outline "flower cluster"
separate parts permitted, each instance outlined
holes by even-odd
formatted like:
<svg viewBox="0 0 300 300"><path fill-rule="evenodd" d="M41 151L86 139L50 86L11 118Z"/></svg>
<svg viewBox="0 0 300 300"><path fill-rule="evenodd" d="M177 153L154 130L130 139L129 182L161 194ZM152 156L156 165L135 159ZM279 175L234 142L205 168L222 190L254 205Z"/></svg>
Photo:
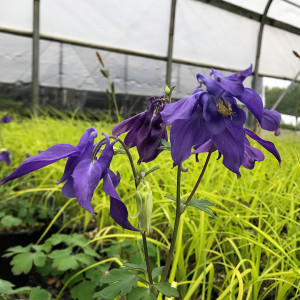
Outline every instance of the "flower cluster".
<svg viewBox="0 0 300 300"><path fill-rule="evenodd" d="M259 150L252 147L249 142L247 136L255 140L275 156L280 163L281 161L280 156L273 143L264 140L260 138L253 132L243 127L246 121L246 114L242 109L238 107L237 99L245 105L252 114L256 117L262 128L279 134L279 126L281 118L280 114L276 111L264 109L262 101L259 95L252 89L243 87L243 80L252 73L252 66L241 72L225 77L218 71L212 70L210 79L201 74L196 75L200 84L189 97L182 99L177 102L171 104L167 104L161 114L163 122L166 126L172 124L170 135L171 147L171 154L175 165L182 166L182 163L192 154L218 150L219 154L223 156L223 165L240 177L239 169L241 165L249 169L253 169L255 161L262 161L264 157L263 153ZM206 91L200 88L202 84L206 86ZM194 151L190 152L192 147L194 147Z"/></svg>
<svg viewBox="0 0 300 300"><path fill-rule="evenodd" d="M109 168L114 153L113 146L114 142L110 143L109 137L104 133L105 139L105 147L97 160L96 154L93 158L95 146L93 141L97 136L97 131L93 128L89 128L82 136L77 146L66 144L58 144L51 147L44 151L41 151L38 155L29 157L11 174L0 181L0 185L19 177L37 170L64 158L68 158L62 178L58 183L65 182L63 187L62 192L65 197L72 198L76 197L80 205L85 209L91 213L95 213L94 209L91 204L93 194L101 179L103 179L103 190L110 198L110 215L121 227L135 231L139 230L132 226L128 220L128 212L126 207L117 194L116 189L120 181L120 177L119 172L116 176Z"/></svg>

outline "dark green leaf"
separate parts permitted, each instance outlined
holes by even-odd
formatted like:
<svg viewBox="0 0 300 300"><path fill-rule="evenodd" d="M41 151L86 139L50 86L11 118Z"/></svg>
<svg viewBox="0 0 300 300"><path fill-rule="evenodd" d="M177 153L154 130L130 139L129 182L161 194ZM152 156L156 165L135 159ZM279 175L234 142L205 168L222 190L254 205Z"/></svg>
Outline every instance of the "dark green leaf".
<svg viewBox="0 0 300 300"><path fill-rule="evenodd" d="M205 212L213 217L215 217L215 216L212 211L210 207L210 206L214 206L215 204L209 201L204 199L205 200L200 200L193 198L192 198L188 206L191 206L199 209ZM165 196L168 198L174 201L176 201L176 198L171 196ZM183 204L186 202L183 200L181 200L181 204Z"/></svg>
<svg viewBox="0 0 300 300"><path fill-rule="evenodd" d="M144 287L137 287L133 289L132 290L126 297L126 300L139 300L148 295L149 293L149 289ZM155 297L154 299L156 299Z"/></svg>
<svg viewBox="0 0 300 300"><path fill-rule="evenodd" d="M159 169L161 169L157 166L155 167L154 167L145 173L144 177L145 177L151 173Z"/></svg>
<svg viewBox="0 0 300 300"><path fill-rule="evenodd" d="M166 151L171 151L171 146L170 142L167 141L163 139L161 141L162 146L161 146L157 149L168 150Z"/></svg>
<svg viewBox="0 0 300 300"><path fill-rule="evenodd" d="M94 291L97 283L85 280L86 281L83 281L74 287L72 288L71 293L72 299L85 300L92 300L93 298Z"/></svg>
<svg viewBox="0 0 300 300"><path fill-rule="evenodd" d="M19 217L14 217L10 215L6 215L8 216L3 217L1 221L2 225L5 227L14 227L18 226L22 223L22 219L18 218Z"/></svg>
<svg viewBox="0 0 300 300"><path fill-rule="evenodd" d="M162 274L163 270L164 270L164 266L160 266L162 267L157 267L152 270L152 277L153 279L157 277Z"/></svg>
<svg viewBox="0 0 300 300"><path fill-rule="evenodd" d="M171 287L170 283L169 282L165 282L163 283L157 283L153 285L158 289L156 290L158 290L163 294L168 297L179 297L179 293L178 292L175 288Z"/></svg>
<svg viewBox="0 0 300 300"><path fill-rule="evenodd" d="M42 300L40 299L46 300L51 299L51 297L50 295L46 290L39 287L32 289L32 291L30 293L30 300Z"/></svg>
<svg viewBox="0 0 300 300"><path fill-rule="evenodd" d="M139 264L129 263L125 263L124 266L125 269L140 270L147 271L146 264L147 263L143 262Z"/></svg>
<svg viewBox="0 0 300 300"><path fill-rule="evenodd" d="M123 269L112 269L108 274L104 274L100 279L100 283L110 283L123 280L127 278L132 275L132 274L127 271Z"/></svg>

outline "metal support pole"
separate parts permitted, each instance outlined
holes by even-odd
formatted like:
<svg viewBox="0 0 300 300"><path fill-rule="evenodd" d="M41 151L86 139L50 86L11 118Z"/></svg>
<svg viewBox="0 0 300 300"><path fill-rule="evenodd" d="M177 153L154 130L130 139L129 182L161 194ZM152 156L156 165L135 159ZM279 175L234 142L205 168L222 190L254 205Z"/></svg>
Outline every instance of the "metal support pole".
<svg viewBox="0 0 300 300"><path fill-rule="evenodd" d="M169 86L171 86L171 80L172 66L173 46L174 34L175 20L176 8L176 4L177 0L172 0L171 9L170 23L169 30L168 49L167 61L166 74L166 84Z"/></svg>
<svg viewBox="0 0 300 300"><path fill-rule="evenodd" d="M295 77L293 79L289 86L286 88L280 96L271 109L274 110L275 110L280 103L283 99L289 90L292 86L293 84L297 79L300 74L300 70L299 70Z"/></svg>
<svg viewBox="0 0 300 300"><path fill-rule="evenodd" d="M36 114L39 103L39 35L40 19L40 0L34 0L33 5L33 26L32 47L32 107L34 114Z"/></svg>

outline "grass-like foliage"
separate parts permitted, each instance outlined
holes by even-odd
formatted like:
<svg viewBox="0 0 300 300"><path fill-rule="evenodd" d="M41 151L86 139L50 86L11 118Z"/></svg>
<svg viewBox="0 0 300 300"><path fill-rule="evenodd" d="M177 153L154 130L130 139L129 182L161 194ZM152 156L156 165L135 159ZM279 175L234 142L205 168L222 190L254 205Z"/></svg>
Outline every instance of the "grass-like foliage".
<svg viewBox="0 0 300 300"><path fill-rule="evenodd" d="M169 280L178 291L182 299L211 299L245 299L249 300L272 299L300 299L300 272L299 268L300 252L299 220L300 216L300 163L299 156L300 150L299 135L287 131L277 138L271 136L267 138L276 141L276 146L282 157L282 167L278 168L278 163L270 154L263 150L266 156L265 161L257 163L252 171L242 169L242 176L239 180L217 160L217 154L213 153L205 175L194 197L200 200L212 201L216 206L210 206L215 218L194 207L188 207L182 216L179 227L175 255L173 260ZM64 162L59 162L1 186L1 204L28 199L32 205L43 203L47 210L47 201L54 196L58 213L64 215L64 224L61 229L78 226L85 231L90 223L98 227L95 234L91 235L90 240L96 248L115 240L120 242L127 238L138 244L141 237L138 233L125 231L115 224L109 216L109 197L102 192L101 185L95 192L93 203L97 216L92 215L82 209L75 199L71 201L61 195L60 186L56 185L63 172ZM1 178L6 176L24 160L27 155L36 155L38 150L44 150L57 143L68 143L76 145L83 132L89 127L95 127L100 133L104 131L110 134L112 126L100 122L96 123L63 119L40 118L13 122L2 128L5 146L11 150L12 162L11 167L1 166ZM152 228L149 241L157 247L156 267L163 265L174 225L175 203L172 199L176 194L176 170L172 168L172 162L169 151L165 151L152 163L142 163L140 168L146 168L146 172L157 165L161 169L151 173L146 177L152 189L154 204L152 219ZM134 198L135 188L127 157L119 153L112 162L111 170L120 172L122 180L117 190L121 198L126 204L132 217L136 215L136 204ZM198 164L192 157L183 165L189 168L188 172L182 174L182 199L186 200L198 177L207 154L203 154ZM137 153L133 150L133 159L138 161ZM137 226L137 219L131 219L132 225Z"/></svg>

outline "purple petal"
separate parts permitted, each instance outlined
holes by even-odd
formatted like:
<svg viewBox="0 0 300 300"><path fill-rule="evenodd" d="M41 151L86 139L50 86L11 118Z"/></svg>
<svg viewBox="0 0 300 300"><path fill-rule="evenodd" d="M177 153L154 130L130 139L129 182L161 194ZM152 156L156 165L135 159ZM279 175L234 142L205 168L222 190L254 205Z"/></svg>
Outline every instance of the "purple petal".
<svg viewBox="0 0 300 300"><path fill-rule="evenodd" d="M74 198L76 197L73 185L73 181L74 182L72 177L70 176L68 180L65 183L62 188L62 192L63 196L67 197L68 198Z"/></svg>
<svg viewBox="0 0 300 300"><path fill-rule="evenodd" d="M196 76L198 81L206 86L206 89L208 93L213 95L217 98L218 98L224 93L224 89L219 85L215 79L208 78L202 74L198 73Z"/></svg>
<svg viewBox="0 0 300 300"><path fill-rule="evenodd" d="M12 174L5 178L0 181L0 185L6 182L14 179L44 167L66 157L77 156L80 152L77 147L67 144L58 144L51 147L46 150L35 156L32 156L26 159Z"/></svg>
<svg viewBox="0 0 300 300"><path fill-rule="evenodd" d="M263 103L260 97L254 90L249 88L245 88L244 92L240 95L237 97L249 110L256 118L260 123L262 123L261 122L263 115Z"/></svg>
<svg viewBox="0 0 300 300"><path fill-rule="evenodd" d="M14 119L8 116L9 115L5 115L1 118L0 123L9 123Z"/></svg>
<svg viewBox="0 0 300 300"><path fill-rule="evenodd" d="M200 93L194 94L189 97L180 100L174 103L168 104L165 105L164 109L161 113L162 119L163 119L163 123L167 126L173 123L174 121L184 119L189 119L195 110L198 103L198 99L201 94L205 92L201 91Z"/></svg>
<svg viewBox="0 0 300 300"><path fill-rule="evenodd" d="M118 136L134 128L139 128L142 124L145 117L145 112L143 112L139 114L125 120L115 125L112 130L112 134L115 136Z"/></svg>
<svg viewBox="0 0 300 300"><path fill-rule="evenodd" d="M212 141L215 147L223 156L223 162L224 166L228 168L231 171L237 174L238 177L240 177L239 169L242 163L244 155L244 134L242 126L238 127L232 126L228 120L226 120L226 130L221 134L213 136Z"/></svg>
<svg viewBox="0 0 300 300"><path fill-rule="evenodd" d="M206 127L210 134L217 135L222 133L225 129L225 122L224 118L217 110L216 105L212 102L208 105L207 112L210 116L209 121L206 122Z"/></svg>
<svg viewBox="0 0 300 300"><path fill-rule="evenodd" d="M240 77L233 75L226 77L223 76L223 74L217 71L213 70L212 74L213 73L216 84L217 84L225 91L226 91L235 96L239 95L244 92L244 87L241 79L240 78Z"/></svg>
<svg viewBox="0 0 300 300"><path fill-rule="evenodd" d="M248 169L253 169L255 164L255 161L263 161L264 159L264 155L260 150L253 147L252 148L247 138L245 137L244 136L244 141L245 151L243 160L242 165L243 166Z"/></svg>
<svg viewBox="0 0 300 300"><path fill-rule="evenodd" d="M185 120L178 120L174 122L171 128L170 136L171 146L171 154L175 165L181 165L191 154L191 150L192 146L196 145L201 143L208 138L208 133L205 129L204 121L201 116L201 111L195 111L193 115L189 119Z"/></svg>
<svg viewBox="0 0 300 300"><path fill-rule="evenodd" d="M237 107L237 106L233 104L231 107L232 109L232 115L226 117L226 119L230 119L231 123L235 126L243 126L243 125L246 121L246 114L244 110Z"/></svg>
<svg viewBox="0 0 300 300"><path fill-rule="evenodd" d="M266 141L262 139L253 132L252 131L245 128L244 127L244 132L253 139L257 141L258 143L275 156L279 163L280 166L281 164L281 159L280 155L275 146L272 142L268 141Z"/></svg>
<svg viewBox="0 0 300 300"><path fill-rule="evenodd" d="M230 78L230 79L234 77L235 78L239 78L239 80L243 81L249 76L252 74L252 65L251 63L250 67L240 72L238 72L234 74L228 76L225 78Z"/></svg>
<svg viewBox="0 0 300 300"><path fill-rule="evenodd" d="M128 211L125 204L122 201L119 197L115 189L116 185L113 184L116 183L116 179L114 179L114 177L113 172L107 172L103 180L103 188L105 193L110 196L110 213L111 217L115 220L115 222L124 228L130 230L135 231L139 231L138 229L132 226L128 220Z"/></svg>
<svg viewBox="0 0 300 300"><path fill-rule="evenodd" d="M92 163L90 159L85 159L78 163L72 175L73 181L73 186L76 198L81 206L85 209L91 213L95 213L95 212L91 204L92 197L95 190L99 183L102 176L103 171L99 163L96 162Z"/></svg>
<svg viewBox="0 0 300 300"><path fill-rule="evenodd" d="M8 167L10 164L10 160L9 153L10 155L9 151L5 151L1 153L0 154L0 161L1 161L3 160L6 164Z"/></svg>
<svg viewBox="0 0 300 300"><path fill-rule="evenodd" d="M280 113L274 110L270 110L264 109L263 112L263 114L261 122L261 127L266 130L271 131L276 131L279 127L281 121L281 117Z"/></svg>
<svg viewBox="0 0 300 300"><path fill-rule="evenodd" d="M204 144L199 144L194 147L195 149L196 150L191 153L193 154L197 154L202 153L209 152L209 151L211 148L212 144L212 140L210 138L209 140L203 143ZM213 149L213 152L217 150L215 149Z"/></svg>
<svg viewBox="0 0 300 300"><path fill-rule="evenodd" d="M80 151L80 153L76 156L78 157L69 157L66 164L63 176L62 177L57 184L61 183L69 179L74 170L76 166L81 160L86 159L91 157L93 149L94 149L94 140L97 136L97 130L93 128L89 128L82 136L77 146L77 147Z"/></svg>

